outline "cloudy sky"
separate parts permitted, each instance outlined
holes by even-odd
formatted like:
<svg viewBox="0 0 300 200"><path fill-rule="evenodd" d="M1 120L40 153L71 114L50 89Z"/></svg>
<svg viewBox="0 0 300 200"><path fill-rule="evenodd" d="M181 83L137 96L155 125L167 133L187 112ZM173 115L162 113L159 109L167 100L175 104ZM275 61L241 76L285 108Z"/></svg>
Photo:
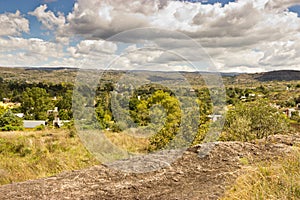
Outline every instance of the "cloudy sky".
<svg viewBox="0 0 300 200"><path fill-rule="evenodd" d="M90 67L105 68L108 62L112 68L123 69L130 69L133 65L140 69L154 68L158 70L193 70L191 66L198 65L200 70L211 70L210 65L214 65L215 70L223 72L256 72L285 69L300 69L300 0L211 0L176 1L166 0L80 0L76 1L68 0L0 0L0 66L21 66L52 67L56 66L75 67Z"/></svg>

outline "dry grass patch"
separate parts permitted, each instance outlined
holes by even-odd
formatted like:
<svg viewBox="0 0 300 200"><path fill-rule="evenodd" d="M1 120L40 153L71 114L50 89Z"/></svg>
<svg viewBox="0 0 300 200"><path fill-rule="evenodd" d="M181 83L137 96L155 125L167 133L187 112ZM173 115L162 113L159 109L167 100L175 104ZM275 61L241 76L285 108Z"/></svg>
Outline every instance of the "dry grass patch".
<svg viewBox="0 0 300 200"><path fill-rule="evenodd" d="M275 161L271 161L258 164L254 166L249 166L245 174L237 178L235 185L231 189L227 191L223 200L227 200L254 199L274 199L289 200L300 199L300 152L299 148L295 148L294 152L290 155Z"/></svg>
<svg viewBox="0 0 300 200"><path fill-rule="evenodd" d="M68 130L46 130L42 131L10 132L0 132L0 184L5 184L39 178L49 176L68 170L79 169L98 164L98 161L85 149L80 140L76 135L74 137L70 137Z"/></svg>
<svg viewBox="0 0 300 200"><path fill-rule="evenodd" d="M110 132L106 131L108 132L105 132L105 135L113 144L122 149L132 153L146 153L149 145L149 139L145 137L137 137L137 136L132 134L131 132L125 131L118 133Z"/></svg>

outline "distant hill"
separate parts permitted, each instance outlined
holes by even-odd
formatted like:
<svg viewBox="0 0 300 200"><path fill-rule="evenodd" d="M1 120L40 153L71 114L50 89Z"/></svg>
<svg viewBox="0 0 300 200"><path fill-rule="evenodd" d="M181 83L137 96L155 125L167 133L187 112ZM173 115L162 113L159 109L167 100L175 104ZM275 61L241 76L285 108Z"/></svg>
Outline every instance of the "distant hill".
<svg viewBox="0 0 300 200"><path fill-rule="evenodd" d="M258 74L257 77L255 77L256 80L263 81L285 81L300 80L300 71L294 70L282 70L278 71L274 71L262 73Z"/></svg>
<svg viewBox="0 0 300 200"><path fill-rule="evenodd" d="M75 79L79 70L78 68L56 67L23 67L25 68L17 67L0 67L0 79L7 80L34 82L52 82L56 83L65 82L74 82ZM294 70L282 70L278 71L273 71L261 73L220 73L223 78L224 83L233 84L239 84L256 83L268 81L289 81L300 80L300 71ZM156 71L158 72L138 70L140 71L130 71L137 73L142 73L142 77L146 78L152 82L171 81L178 80L179 84L185 77L189 80L192 85L198 85L204 84L203 80L203 76L213 75L216 73L210 72L172 72ZM110 70L106 78L109 80L117 80L122 74L126 73L126 71ZM177 75L179 73L184 76L181 77Z"/></svg>

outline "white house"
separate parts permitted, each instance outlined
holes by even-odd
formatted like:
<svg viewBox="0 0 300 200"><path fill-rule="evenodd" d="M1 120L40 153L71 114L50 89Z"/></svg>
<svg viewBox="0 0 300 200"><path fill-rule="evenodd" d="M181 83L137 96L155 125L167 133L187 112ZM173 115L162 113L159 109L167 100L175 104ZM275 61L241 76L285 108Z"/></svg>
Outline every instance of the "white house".
<svg viewBox="0 0 300 200"><path fill-rule="evenodd" d="M215 115L208 115L208 118L212 120L214 122L215 122L223 117L221 116L223 115L217 115L213 114Z"/></svg>
<svg viewBox="0 0 300 200"><path fill-rule="evenodd" d="M44 125L44 126L46 125L46 121L40 120L24 120L23 123L24 128L34 128L40 125Z"/></svg>

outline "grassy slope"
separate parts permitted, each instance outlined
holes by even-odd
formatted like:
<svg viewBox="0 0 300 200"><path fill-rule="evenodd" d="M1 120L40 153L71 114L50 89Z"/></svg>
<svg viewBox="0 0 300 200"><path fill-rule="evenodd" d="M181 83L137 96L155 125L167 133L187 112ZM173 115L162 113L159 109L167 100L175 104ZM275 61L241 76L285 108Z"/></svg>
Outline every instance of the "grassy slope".
<svg viewBox="0 0 300 200"><path fill-rule="evenodd" d="M0 132L0 184L5 184L54 175L63 171L83 168L100 163L88 153L77 136L70 137L68 130L45 130L45 131L9 132ZM224 199L300 199L300 152L299 147L295 147L294 153L290 156L253 165L249 165L246 160L240 161L245 164L246 172L236 180L235 185L228 189ZM142 145L133 147L134 141L130 140L131 137L127 138L126 134L122 135L113 133L107 133L107 137L118 146L136 152L140 152L147 143L146 141L140 142Z"/></svg>
<svg viewBox="0 0 300 200"><path fill-rule="evenodd" d="M269 161L261 163L258 163L253 166L247 166L246 171L243 175L239 176L234 185L234 186L227 191L223 200L229 200L252 199L283 199L281 200L290 199L300 199L300 150L296 147L292 155L273 161Z"/></svg>
<svg viewBox="0 0 300 200"><path fill-rule="evenodd" d="M79 169L98 164L98 162L84 147L77 136L70 136L68 130L43 130L45 131L25 132L0 132L0 184L5 184L39 178L56 174L66 170L70 170Z"/></svg>

